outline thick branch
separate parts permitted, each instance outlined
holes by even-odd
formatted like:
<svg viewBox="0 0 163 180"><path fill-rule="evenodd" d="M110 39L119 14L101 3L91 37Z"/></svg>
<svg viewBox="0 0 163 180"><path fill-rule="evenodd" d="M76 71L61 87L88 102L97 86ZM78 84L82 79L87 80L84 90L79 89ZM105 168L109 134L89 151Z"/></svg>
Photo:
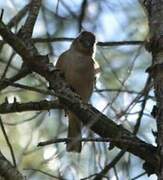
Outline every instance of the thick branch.
<svg viewBox="0 0 163 180"><path fill-rule="evenodd" d="M57 100L53 101L42 100L44 101L36 102L21 103L17 102L11 103L5 102L2 104L0 104L0 113L2 114L18 112L31 111L44 111L44 110L48 111L52 109L61 108L61 106Z"/></svg>

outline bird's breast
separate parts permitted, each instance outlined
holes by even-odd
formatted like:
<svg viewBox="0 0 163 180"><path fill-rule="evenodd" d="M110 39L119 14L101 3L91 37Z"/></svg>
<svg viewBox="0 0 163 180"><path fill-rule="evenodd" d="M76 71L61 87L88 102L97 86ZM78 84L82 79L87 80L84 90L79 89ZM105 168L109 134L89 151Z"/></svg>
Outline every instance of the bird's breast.
<svg viewBox="0 0 163 180"><path fill-rule="evenodd" d="M87 101L89 98L91 94L93 89L94 77L94 65L93 61L91 57L78 56L74 56L77 58L73 58L71 57L67 63L68 63L66 73L66 78L67 82L71 85L82 98L83 100Z"/></svg>

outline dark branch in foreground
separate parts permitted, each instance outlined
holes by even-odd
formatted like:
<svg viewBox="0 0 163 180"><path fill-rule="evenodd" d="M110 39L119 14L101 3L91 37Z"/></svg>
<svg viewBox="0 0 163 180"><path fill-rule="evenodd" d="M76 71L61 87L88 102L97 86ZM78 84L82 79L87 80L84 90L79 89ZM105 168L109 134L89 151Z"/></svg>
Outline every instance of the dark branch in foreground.
<svg viewBox="0 0 163 180"><path fill-rule="evenodd" d="M45 110L48 111L52 109L60 109L61 107L60 102L59 104L58 100L50 101L45 100L37 102L20 103L15 101L16 102L10 103L9 104L6 98L6 101L2 104L0 104L0 113L2 114L18 112L31 111L41 111Z"/></svg>

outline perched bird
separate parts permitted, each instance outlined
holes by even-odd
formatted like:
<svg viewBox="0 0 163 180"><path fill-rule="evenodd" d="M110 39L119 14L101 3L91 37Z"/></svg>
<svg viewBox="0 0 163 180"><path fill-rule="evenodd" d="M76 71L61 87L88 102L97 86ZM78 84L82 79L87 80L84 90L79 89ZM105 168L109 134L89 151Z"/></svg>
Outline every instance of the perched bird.
<svg viewBox="0 0 163 180"><path fill-rule="evenodd" d="M81 99L85 102L89 102L88 101L93 91L93 89L95 78L95 72L93 56L94 50L95 41L95 37L93 33L85 31L83 31L72 43L69 49L60 55L60 56L56 64L56 68L60 69L60 70L64 75L66 81L75 92L80 95ZM82 137L81 132L82 125L81 122L74 113L68 111L69 126L68 129L68 138L71 138L75 140L73 142L73 140L67 143L67 151L81 152L81 142L79 139Z"/></svg>

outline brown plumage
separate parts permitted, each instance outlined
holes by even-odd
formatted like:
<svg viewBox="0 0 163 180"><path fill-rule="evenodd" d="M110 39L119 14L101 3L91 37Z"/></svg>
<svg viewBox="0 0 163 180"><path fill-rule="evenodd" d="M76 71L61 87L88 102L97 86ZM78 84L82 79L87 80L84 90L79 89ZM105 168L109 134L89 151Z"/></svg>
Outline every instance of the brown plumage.
<svg viewBox="0 0 163 180"><path fill-rule="evenodd" d="M61 55L58 60L56 66L59 69L64 73L65 78L68 83L75 91L75 92L79 94L81 98L84 102L88 102L89 99L91 95L92 94L95 76L94 62L92 57L94 48L95 40L95 36L90 32L84 31L73 41L69 49L62 54ZM72 112L68 112L69 123L68 132L68 138L74 138L74 141L67 143L67 151L81 152L81 142L77 140L82 137L81 134L81 122Z"/></svg>

